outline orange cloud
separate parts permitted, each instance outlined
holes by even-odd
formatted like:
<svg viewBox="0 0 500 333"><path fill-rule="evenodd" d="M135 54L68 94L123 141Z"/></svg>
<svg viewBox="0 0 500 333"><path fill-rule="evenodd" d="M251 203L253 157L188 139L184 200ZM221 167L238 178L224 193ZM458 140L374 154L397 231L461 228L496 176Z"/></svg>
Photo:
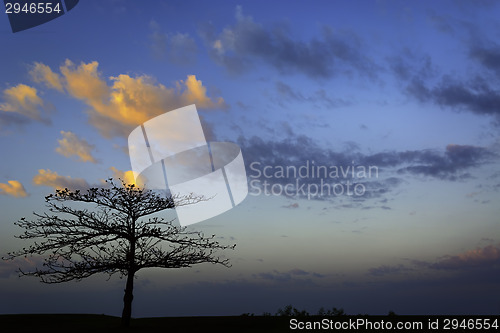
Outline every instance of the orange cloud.
<svg viewBox="0 0 500 333"><path fill-rule="evenodd" d="M42 120L40 109L44 107L44 104L42 100L38 95L37 89L24 84L20 84L14 87L10 88L3 91L4 98L6 102L0 104L0 111L11 112L20 114L34 120Z"/></svg>
<svg viewBox="0 0 500 333"><path fill-rule="evenodd" d="M490 245L483 248L477 248L458 255L450 256L446 256L438 262L431 265L430 267L437 269L458 269L483 266L488 266L496 264L500 264L500 248Z"/></svg>
<svg viewBox="0 0 500 333"><path fill-rule="evenodd" d="M71 189L86 189L90 188L89 184L83 179L79 178L72 178L69 176L60 176L55 172L48 170L40 169L38 174L34 176L33 181L34 185L40 185L47 186L51 187L55 189L62 189L66 188Z"/></svg>
<svg viewBox="0 0 500 333"><path fill-rule="evenodd" d="M103 135L108 137L114 135L127 136L132 129L150 119L171 110L191 104L195 104L202 109L226 108L225 101L220 97L216 102L206 96L206 89L194 75L188 76L188 80L176 82L176 89L168 88L161 84L156 84L153 79L147 76L133 77L123 74L116 77L112 77L113 83L108 103L92 103L93 109L90 113L90 121Z"/></svg>
<svg viewBox="0 0 500 333"><path fill-rule="evenodd" d="M14 275L17 275L17 271L20 269L26 271L32 270L36 267L41 267L45 261L43 256L34 256L30 257L18 257L11 260L0 260L0 278L8 278Z"/></svg>
<svg viewBox="0 0 500 333"><path fill-rule="evenodd" d="M114 167L109 168L113 171L113 178L116 179L120 179L126 183L127 184L133 184L137 186L135 174L132 170L126 171L121 171Z"/></svg>
<svg viewBox="0 0 500 333"><path fill-rule="evenodd" d="M0 183L0 194L13 196L14 197L25 197L28 195L24 187L19 181L11 180L6 183L8 184L2 183Z"/></svg>
<svg viewBox="0 0 500 333"><path fill-rule="evenodd" d="M99 64L96 61L86 64L82 62L79 66L75 66L70 60L66 60L64 65L59 68L64 78L66 88L69 94L76 98L83 100L92 107L95 107L105 103L108 99L110 90L106 82L102 79L100 74L97 70Z"/></svg>
<svg viewBox="0 0 500 333"><path fill-rule="evenodd" d="M197 107L203 109L203 108L210 109L221 107L225 107L224 98L220 97L214 101L206 95L206 87L203 86L201 80L197 80L195 75L188 75L187 80L185 81L180 81L186 88L180 97L184 100L184 105L196 104Z"/></svg>
<svg viewBox="0 0 500 333"><path fill-rule="evenodd" d="M124 74L109 78L111 82L110 86L98 70L98 62L82 63L78 66L68 60L60 68L61 76L53 72L48 66L36 63L31 75L36 81L41 82L52 88L61 90L59 83L65 88L69 95L82 101L90 107L88 111L90 123L99 130L104 137L121 136L126 137L133 128L156 116L177 108L192 104L196 104L199 109L223 109L227 107L223 98L210 98L207 94L207 90L201 80L197 80L195 75L189 75L186 80L177 81L174 88L169 88L156 82L150 77L145 75L134 77Z"/></svg>
<svg viewBox="0 0 500 333"><path fill-rule="evenodd" d="M47 87L55 89L63 93L63 87L60 76L59 74L53 72L50 67L41 63L35 62L33 69L29 72L33 80L38 83L44 83Z"/></svg>
<svg viewBox="0 0 500 333"><path fill-rule="evenodd" d="M96 163L96 159L92 156L91 152L94 148L94 146L89 144L86 140L78 138L74 133L70 132L61 131L63 138L60 140L58 140L59 145L56 149L56 151L66 157L76 156L83 162L91 162Z"/></svg>

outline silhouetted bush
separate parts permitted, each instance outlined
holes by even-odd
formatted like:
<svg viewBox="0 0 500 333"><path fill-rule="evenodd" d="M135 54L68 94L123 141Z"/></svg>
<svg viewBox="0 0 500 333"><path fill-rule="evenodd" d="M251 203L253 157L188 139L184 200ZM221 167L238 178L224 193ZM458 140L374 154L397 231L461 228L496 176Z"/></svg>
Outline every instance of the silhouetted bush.
<svg viewBox="0 0 500 333"><path fill-rule="evenodd" d="M286 305L282 310L281 308L277 310L276 316L309 316L309 313L305 310L300 311L296 308L291 305Z"/></svg>
<svg viewBox="0 0 500 333"><path fill-rule="evenodd" d="M324 317L341 316L349 316L345 312L343 308L339 308L333 307L330 309L326 309L322 307L318 310L317 314L311 314L305 310L299 310L295 307L290 304L278 309L274 316L287 317L295 317L318 316ZM269 317L274 315L269 312L263 312L261 316ZM392 310L388 312L387 316L396 316L397 314ZM240 316L254 316L254 313L244 313ZM369 314L364 314L358 313L357 316L369 316Z"/></svg>
<svg viewBox="0 0 500 333"><path fill-rule="evenodd" d="M330 310L326 310L322 307L321 307L318 312L318 315L321 316L339 316L346 315L346 314L342 308L338 309L334 307Z"/></svg>

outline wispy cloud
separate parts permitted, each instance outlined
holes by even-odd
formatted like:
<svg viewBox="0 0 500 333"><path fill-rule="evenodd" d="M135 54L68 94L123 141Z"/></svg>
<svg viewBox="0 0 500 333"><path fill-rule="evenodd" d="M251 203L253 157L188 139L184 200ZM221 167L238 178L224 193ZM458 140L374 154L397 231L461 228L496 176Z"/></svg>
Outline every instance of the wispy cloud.
<svg viewBox="0 0 500 333"><path fill-rule="evenodd" d="M38 83L42 83L49 88L55 89L63 93L63 84L60 75L52 71L50 67L44 64L37 62L35 62L32 68L29 73L34 81Z"/></svg>
<svg viewBox="0 0 500 333"><path fill-rule="evenodd" d="M84 162L88 162L97 163L96 159L92 155L92 151L94 148L94 146L89 144L86 140L78 138L78 136L70 131L66 132L65 131L61 131L63 138L58 141L59 145L56 149L56 152L66 157L77 156L80 161Z"/></svg>
<svg viewBox="0 0 500 333"><path fill-rule="evenodd" d="M33 181L35 185L47 186L56 189L62 189L66 188L71 189L86 189L91 188L85 179L79 178L73 178L69 176L62 176L55 172L48 170L40 169L37 175L34 176Z"/></svg>
<svg viewBox="0 0 500 333"><path fill-rule="evenodd" d="M15 197L25 197L28 195L23 185L18 181L14 180L10 180L6 183L0 183L0 194L7 195Z"/></svg>
<svg viewBox="0 0 500 333"><path fill-rule="evenodd" d="M487 46L477 46L471 47L469 54L471 58L475 60L485 68L493 72L500 77L500 45L495 44Z"/></svg>
<svg viewBox="0 0 500 333"><path fill-rule="evenodd" d="M272 281L277 282L299 282L312 283L311 278L322 278L326 276L319 273L302 270L302 269L295 268L285 272L281 272L274 270L271 272L266 272L255 274L253 274L253 277L259 279Z"/></svg>
<svg viewBox="0 0 500 333"><path fill-rule="evenodd" d="M311 103L317 106L322 106L328 108L335 108L349 105L351 103L341 98L333 98L329 96L324 89L319 89L315 91L312 95L305 96L299 91L294 90L292 87L285 83L278 80L275 85L278 95L280 104L285 105L298 102L303 103Z"/></svg>
<svg viewBox="0 0 500 333"><path fill-rule="evenodd" d="M429 55L419 55L408 49L403 50L399 56L389 58L391 70L402 83L405 92L410 96L421 102L431 103L457 111L467 111L478 115L491 116L500 124L500 94L499 90L500 68L500 46L493 43L480 44L475 40L468 44L465 51L468 55L469 59L468 63L473 71L464 78L455 73L451 74L442 74L438 72Z"/></svg>
<svg viewBox="0 0 500 333"><path fill-rule="evenodd" d="M5 101L0 103L0 126L7 126L13 124L20 124L32 121L36 121L48 123L49 121L45 114L52 108L45 103L40 97L36 88L23 84L17 84L19 85L3 90L3 100Z"/></svg>
<svg viewBox="0 0 500 333"><path fill-rule="evenodd" d="M443 257L438 261L434 263L429 263L428 266L433 269L448 270L464 270L478 268L484 268L491 267L495 265L500 265L500 248L493 245L489 245L484 247L480 247L457 255L447 255Z"/></svg>
<svg viewBox="0 0 500 333"><path fill-rule="evenodd" d="M338 150L322 147L309 137L287 133L289 138L281 140L264 140L260 137L240 138L239 143L244 154L250 180L258 179L253 184L262 185L266 182L269 190L275 184L286 186L293 190L297 188L297 180L306 187L310 185L319 191L325 182L329 184L340 184L345 187L347 182L362 184L365 189L364 194L356 199L368 199L387 195L393 189L402 183L401 175L412 175L421 179L430 178L451 181L460 181L474 177L471 173L474 168L495 161L499 157L487 148L467 145L448 144L443 151L434 150L385 151L378 153L368 154L352 149ZM327 196L314 196L314 199L325 200L332 192L323 191ZM291 196L287 193L300 194L300 191L286 191L282 190L281 195ZM302 169L302 176L297 172ZM383 210L391 207L383 206Z"/></svg>
<svg viewBox="0 0 500 333"><path fill-rule="evenodd" d="M400 163L411 163L412 165L399 168L398 172L407 172L413 174L433 177L453 181L467 178L471 176L466 170L470 169L489 162L496 158L495 154L486 148L468 145L448 144L443 155L434 151L411 151L399 153L399 157Z"/></svg>
<svg viewBox="0 0 500 333"><path fill-rule="evenodd" d="M240 73L254 67L258 62L262 62L273 67L281 73L301 73L313 78L327 78L342 74L354 72L364 76L373 77L379 69L370 58L366 57L360 38L355 33L348 31L335 31L326 25L319 34L320 38L313 38L307 41L295 40L288 29L282 28L267 29L251 17L243 14L242 6L237 6L235 18L237 22L233 25L225 27L220 33L216 33L214 27L209 25L204 27L200 32L209 49L209 53L213 60L224 67L231 73Z"/></svg>
<svg viewBox="0 0 500 333"><path fill-rule="evenodd" d="M41 267L44 262L44 257L40 256L34 257L27 257L17 258L10 260L0 260L0 278L8 278L12 276L17 274L18 270L20 269L24 271L28 271L32 270L36 267Z"/></svg>
<svg viewBox="0 0 500 333"><path fill-rule="evenodd" d="M368 275L375 276L392 276L399 275L404 272L419 271L423 269L447 271L461 273L469 273L476 270L485 271L491 270L496 272L500 267L500 247L493 245L489 245L457 254L441 256L434 261L413 260L409 259L410 265L397 264L399 265L383 265L368 269Z"/></svg>
<svg viewBox="0 0 500 333"><path fill-rule="evenodd" d="M172 63L179 65L187 65L195 62L198 49L194 39L190 37L188 33L170 33L162 32L160 26L156 21L152 20L150 23L151 32L150 37L151 42L150 46L153 56L158 59L166 59Z"/></svg>
<svg viewBox="0 0 500 333"><path fill-rule="evenodd" d="M394 275L399 274L403 272L411 271L412 269L401 264L399 265L394 266L388 265L382 265L378 267L368 269L368 273L369 275L376 276Z"/></svg>

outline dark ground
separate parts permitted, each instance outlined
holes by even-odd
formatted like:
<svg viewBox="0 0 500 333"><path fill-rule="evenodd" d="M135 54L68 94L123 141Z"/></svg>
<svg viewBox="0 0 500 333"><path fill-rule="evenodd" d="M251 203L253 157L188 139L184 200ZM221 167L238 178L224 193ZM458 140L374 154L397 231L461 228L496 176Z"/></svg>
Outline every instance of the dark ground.
<svg viewBox="0 0 500 333"><path fill-rule="evenodd" d="M105 332L218 332L288 332L288 318L254 316L188 317L146 318L132 319L131 327L123 330L120 326L120 318L104 315L80 314L21 314L17 315L0 315L0 332L28 332L32 333L47 332L57 333L88 332L96 333Z"/></svg>
<svg viewBox="0 0 500 333"><path fill-rule="evenodd" d="M80 314L16 314L14 315L0 315L0 332L28 332L33 333L46 332L57 333L61 332L70 333L76 332L95 333L107 332L111 333L118 332L262 332L312 332L305 329L290 330L290 319L295 318L302 321L321 321L322 317L318 316L304 317L269 316L250 316L246 315L238 316L203 317L165 317L132 319L130 328L120 328L120 318L106 315ZM391 322L395 327L397 322L422 322L425 326L417 330L411 329L396 330L394 326L392 330L382 329L365 329L361 328L344 330L326 329L315 330L315 331L370 332L440 332L444 330L443 321L455 317L459 322L465 319L466 323L487 320L491 323L495 322L497 327L485 330L483 326L482 332L498 332L500 328L500 316L390 316L364 316L336 316L326 318L336 323L349 320L366 319L377 321ZM425 327L430 320L439 320L441 324L438 329L429 330L429 327ZM444 332L475 332L473 330L457 327Z"/></svg>

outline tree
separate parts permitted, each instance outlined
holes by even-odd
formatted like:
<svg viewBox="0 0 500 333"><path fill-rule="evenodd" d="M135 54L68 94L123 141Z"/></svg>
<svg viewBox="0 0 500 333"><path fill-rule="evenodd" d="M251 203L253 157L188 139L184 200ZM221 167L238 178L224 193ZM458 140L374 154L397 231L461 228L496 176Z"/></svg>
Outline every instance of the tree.
<svg viewBox="0 0 500 333"><path fill-rule="evenodd" d="M140 269L153 267L168 268L182 268L201 263L221 264L230 268L229 260L215 255L218 250L234 249L235 245L230 246L222 245L214 239L215 235L206 238L202 233L188 230L184 227L173 226L172 221L150 215L182 205L193 204L205 199L192 194L181 197L166 196L122 182L119 187L109 178L107 187L89 189L85 194L78 190L61 189L45 197L49 213L33 213L37 218L33 221L22 218L15 224L26 230L17 239L41 239L28 247L18 251L9 253L6 259L13 259L17 257L39 255L44 257L43 267L30 272L19 271L21 276L35 276L45 283L58 283L86 278L98 273L107 273L111 276L116 273L126 277L126 283L123 300L122 325L129 326L132 308L134 276ZM94 206L92 210L69 207L65 202L81 203Z"/></svg>

